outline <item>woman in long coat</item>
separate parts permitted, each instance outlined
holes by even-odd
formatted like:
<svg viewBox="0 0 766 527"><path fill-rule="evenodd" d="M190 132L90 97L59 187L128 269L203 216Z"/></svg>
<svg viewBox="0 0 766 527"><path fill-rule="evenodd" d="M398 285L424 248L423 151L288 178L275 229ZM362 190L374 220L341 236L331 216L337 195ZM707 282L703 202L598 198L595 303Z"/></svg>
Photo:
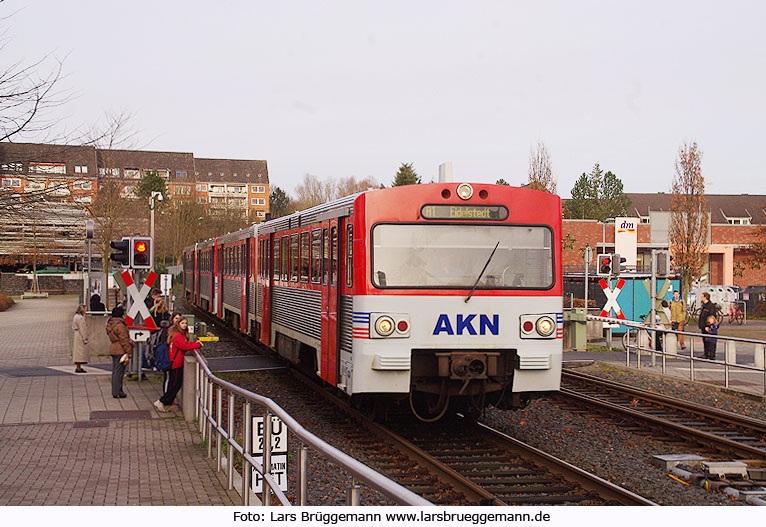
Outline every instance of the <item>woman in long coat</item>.
<svg viewBox="0 0 766 527"><path fill-rule="evenodd" d="M85 317L86 309L85 305L79 305L72 321L72 328L74 333L73 340L73 361L76 367L74 373L85 373L86 371L81 366L89 362L88 336L88 331L87 322Z"/></svg>

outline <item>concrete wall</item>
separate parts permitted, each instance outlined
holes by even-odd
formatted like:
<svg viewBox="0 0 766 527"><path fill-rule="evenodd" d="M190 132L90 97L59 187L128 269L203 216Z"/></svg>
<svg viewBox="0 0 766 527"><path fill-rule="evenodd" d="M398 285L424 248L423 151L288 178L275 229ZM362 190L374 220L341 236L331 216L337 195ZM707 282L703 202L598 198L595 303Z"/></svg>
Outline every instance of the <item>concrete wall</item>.
<svg viewBox="0 0 766 527"><path fill-rule="evenodd" d="M82 295L82 279L78 274L72 275L54 274L50 275L38 274L38 281L39 287L42 292L47 292L51 295ZM0 276L0 292L13 296L19 296L25 292L30 290L32 286L32 274L20 274L2 273Z"/></svg>

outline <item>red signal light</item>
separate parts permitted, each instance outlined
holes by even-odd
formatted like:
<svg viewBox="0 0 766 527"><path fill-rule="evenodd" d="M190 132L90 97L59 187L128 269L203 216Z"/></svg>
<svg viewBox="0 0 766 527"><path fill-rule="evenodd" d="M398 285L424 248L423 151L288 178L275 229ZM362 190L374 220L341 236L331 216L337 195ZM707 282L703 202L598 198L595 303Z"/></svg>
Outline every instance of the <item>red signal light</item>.
<svg viewBox="0 0 766 527"><path fill-rule="evenodd" d="M140 241L135 244L135 250L140 253L142 253L146 252L147 248L147 246L145 242Z"/></svg>

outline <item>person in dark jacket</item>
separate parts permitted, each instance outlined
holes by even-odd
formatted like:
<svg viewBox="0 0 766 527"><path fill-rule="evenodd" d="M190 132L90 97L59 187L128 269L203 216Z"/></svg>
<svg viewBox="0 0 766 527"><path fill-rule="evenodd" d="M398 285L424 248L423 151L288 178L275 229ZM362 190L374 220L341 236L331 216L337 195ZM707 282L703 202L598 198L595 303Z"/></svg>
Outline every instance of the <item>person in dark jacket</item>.
<svg viewBox="0 0 766 527"><path fill-rule="evenodd" d="M91 295L90 302L90 312L102 312L107 310L101 299L100 295L98 293Z"/></svg>
<svg viewBox="0 0 766 527"><path fill-rule="evenodd" d="M705 328L707 324L707 320L709 316L716 316L717 308L716 304L710 300L710 294L707 292L703 292L701 296L702 305L701 310L699 314L698 325L700 332L704 332L704 328Z"/></svg>
<svg viewBox="0 0 766 527"><path fill-rule="evenodd" d="M128 360L132 357L132 345L126 323L124 319L124 307L119 303L112 311L112 313L106 324L106 332L111 342L109 350L112 360L112 396L115 398L123 398L127 397L123 390L123 378Z"/></svg>
<svg viewBox="0 0 766 527"><path fill-rule="evenodd" d="M181 389L183 381L183 364L185 352L201 348L202 342L190 342L188 330L188 321L182 315L169 331L167 340L169 347L169 355L172 365L168 377L167 385L164 393L158 400L153 403L159 412L165 412L169 411L178 392Z"/></svg>

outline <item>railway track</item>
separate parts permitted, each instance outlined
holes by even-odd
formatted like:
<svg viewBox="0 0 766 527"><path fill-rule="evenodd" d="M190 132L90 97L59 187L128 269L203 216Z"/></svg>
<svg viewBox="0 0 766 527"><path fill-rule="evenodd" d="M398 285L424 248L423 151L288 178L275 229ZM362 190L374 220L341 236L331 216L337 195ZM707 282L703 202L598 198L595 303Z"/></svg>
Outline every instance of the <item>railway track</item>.
<svg viewBox="0 0 766 527"><path fill-rule="evenodd" d="M363 452L364 462L388 477L436 504L449 505L473 505L486 504L503 505L526 504L550 505L563 504L601 505L656 505L642 497L491 428L457 417L451 419L444 425L427 425L400 414L394 419L400 423L395 429L381 425L336 396L334 391L316 383L314 379L292 368L290 373L318 395L310 402L317 414L348 438L348 445L358 452ZM217 331L224 331L236 341L263 352L262 347L217 322ZM194 311L211 322L215 319L195 307ZM331 408L338 409L345 415L340 415Z"/></svg>
<svg viewBox="0 0 766 527"><path fill-rule="evenodd" d="M747 459L766 459L766 422L749 417L617 383L571 370L566 368L562 374L562 386L559 395L568 401L572 401L590 408L594 407L609 414L613 418L617 415L649 426L652 430L687 440L691 439L701 446L715 453Z"/></svg>
<svg viewBox="0 0 766 527"><path fill-rule="evenodd" d="M301 373L291 370L306 384L327 400L343 408L346 413L366 431L372 433L382 441L394 445L401 454L419 467L425 467L440 481L464 496L469 504L517 505L522 504L555 505L564 504L611 505L656 505L651 501L482 424L474 423L457 416L440 425L426 425L409 417L397 416L398 425L391 427L381 425L342 401ZM401 473L402 458L396 460L388 459L374 467L392 479L429 499L430 488L424 488L420 477L414 486Z"/></svg>

